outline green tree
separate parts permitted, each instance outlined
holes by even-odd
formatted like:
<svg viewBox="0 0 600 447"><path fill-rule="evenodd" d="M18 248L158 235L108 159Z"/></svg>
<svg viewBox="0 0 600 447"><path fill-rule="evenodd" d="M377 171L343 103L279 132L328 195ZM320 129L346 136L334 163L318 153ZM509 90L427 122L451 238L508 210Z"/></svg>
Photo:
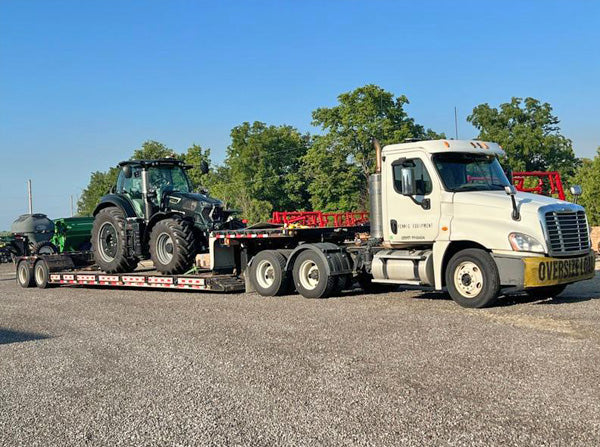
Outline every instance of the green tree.
<svg viewBox="0 0 600 447"><path fill-rule="evenodd" d="M261 122L250 123L246 122L233 128L231 132L232 141L227 150L227 156L223 166L212 172L209 184L211 194L217 196L233 207L239 209L250 222L254 222L268 219L272 210L288 210L303 209L308 206L308 196L304 179L300 172L301 160L306 153L310 137L301 134L291 126L269 126Z"/></svg>
<svg viewBox="0 0 600 447"><path fill-rule="evenodd" d="M596 226L600 224L600 148L598 148L597 153L593 160L587 159L583 159L581 165L574 176L571 183L581 185L583 190L579 203L586 208L586 213L588 217L590 225Z"/></svg>
<svg viewBox="0 0 600 447"><path fill-rule="evenodd" d="M476 106L467 120L479 130L478 139L496 142L502 146L506 153L506 162L515 171L559 171L567 178L575 173L578 163L573 150L571 141L560 133L559 119L552 114L552 107L547 103L542 103L538 100L530 97L524 99L513 97L510 102L501 104L498 109L490 107L487 103Z"/></svg>
<svg viewBox="0 0 600 447"><path fill-rule="evenodd" d="M167 158L173 157L172 158L182 159L184 157L182 155L178 154L173 150L167 147L163 144L159 142L152 140L148 140L142 144L141 148L135 150L132 155L130 159L133 160L152 159Z"/></svg>
<svg viewBox="0 0 600 447"><path fill-rule="evenodd" d="M304 159L304 174L309 180L310 201L314 209L329 210L343 210L366 209L368 200L367 180L375 165L375 155L371 138L376 137L382 145L403 142L407 139L430 139L443 138L443 134L439 134L416 123L414 119L408 116L404 108L409 102L406 96L402 95L397 97L378 86L370 84L339 95L337 106L319 108L312 113L313 125L320 126L325 133L314 137L313 143Z"/></svg>
<svg viewBox="0 0 600 447"><path fill-rule="evenodd" d="M83 191L78 201L78 214L84 216L91 216L101 197L109 192L110 188L115 185L119 171L119 169L115 167L111 167L107 172L96 171L91 174L90 181L87 187Z"/></svg>
<svg viewBox="0 0 600 447"><path fill-rule="evenodd" d="M184 162L193 167L187 171L193 185L196 190L203 186L208 186L204 184L208 181L209 174L202 174L199 167L204 160L210 167L211 160L210 157L210 149L203 149L200 145L194 144L189 147L183 157Z"/></svg>

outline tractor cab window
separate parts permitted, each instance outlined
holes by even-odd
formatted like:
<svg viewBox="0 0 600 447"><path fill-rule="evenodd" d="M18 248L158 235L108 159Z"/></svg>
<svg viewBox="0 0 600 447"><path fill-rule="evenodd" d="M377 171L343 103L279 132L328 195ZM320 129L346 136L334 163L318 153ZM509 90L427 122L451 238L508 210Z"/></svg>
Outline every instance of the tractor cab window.
<svg viewBox="0 0 600 447"><path fill-rule="evenodd" d="M151 167L148 171L149 189L153 189L159 192L174 192L174 191L187 193L191 192L191 189L187 179L187 176L182 168L178 166L160 166L158 167Z"/></svg>
<svg viewBox="0 0 600 447"><path fill-rule="evenodd" d="M402 190L402 175L401 171L403 167L411 167L414 171L416 191L416 195L429 195L432 191L432 183L431 178L422 160L418 158L408 159L401 163L393 163L393 170L394 188L400 194Z"/></svg>
<svg viewBox="0 0 600 447"><path fill-rule="evenodd" d="M118 193L126 193L132 195L139 195L141 198L142 191L142 187L141 170L139 166L132 166L132 175L130 178L126 178L123 171L120 172L118 177L116 189Z"/></svg>

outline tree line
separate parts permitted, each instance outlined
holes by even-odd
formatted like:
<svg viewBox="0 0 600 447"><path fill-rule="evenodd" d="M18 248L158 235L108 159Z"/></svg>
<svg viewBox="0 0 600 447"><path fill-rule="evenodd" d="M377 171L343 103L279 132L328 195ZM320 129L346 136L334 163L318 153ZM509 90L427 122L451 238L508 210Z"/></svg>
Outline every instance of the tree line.
<svg viewBox="0 0 600 447"><path fill-rule="evenodd" d="M211 167L207 175L194 168L188 172L195 188L206 187L212 196L219 198L251 222L265 221L273 211L308 210L339 211L368 209L367 180L376 163L371 140L374 136L384 145L414 139L438 139L447 137L417 122L404 110L409 101L405 95L397 96L375 85L370 84L339 95L335 106L318 108L312 112L312 124L320 129L319 134L302 133L291 125L271 125L260 122L245 122L231 129L231 141L222 164L212 164L210 150L194 144L181 154L159 142L149 140L132 153L131 159L147 159L174 156L195 167L204 159ZM467 119L479 132L476 138L499 143L507 153L503 165L515 171L560 171L566 183L580 183L585 188L581 201L586 206L594 224L600 224L600 154L593 160L580 160L575 157L571 140L561 134L558 119L553 113L550 105L533 98L514 98L496 108L486 104L477 105ZM78 203L78 210L81 215L90 215L101 197L115 184L119 169L112 168L105 172L94 171Z"/></svg>

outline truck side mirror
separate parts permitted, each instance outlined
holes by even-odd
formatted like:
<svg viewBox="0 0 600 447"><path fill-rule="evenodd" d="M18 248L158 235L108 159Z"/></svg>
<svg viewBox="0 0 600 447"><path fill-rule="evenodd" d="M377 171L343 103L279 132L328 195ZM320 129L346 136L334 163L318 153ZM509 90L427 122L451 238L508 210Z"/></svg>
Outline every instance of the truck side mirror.
<svg viewBox="0 0 600 447"><path fill-rule="evenodd" d="M209 167L208 163L204 160L202 160L199 167L202 174L207 174L209 171Z"/></svg>
<svg viewBox="0 0 600 447"><path fill-rule="evenodd" d="M574 203L577 203L579 196L581 196L582 192L582 187L579 185L574 185L570 187L570 191L574 199Z"/></svg>
<svg viewBox="0 0 600 447"><path fill-rule="evenodd" d="M124 166L123 167L123 171L125 178L129 178L128 179L132 177L132 170L130 165L126 165Z"/></svg>
<svg viewBox="0 0 600 447"><path fill-rule="evenodd" d="M402 189L401 193L405 196L412 196L416 194L416 185L414 173L413 169L409 167L404 167L401 169L402 185Z"/></svg>

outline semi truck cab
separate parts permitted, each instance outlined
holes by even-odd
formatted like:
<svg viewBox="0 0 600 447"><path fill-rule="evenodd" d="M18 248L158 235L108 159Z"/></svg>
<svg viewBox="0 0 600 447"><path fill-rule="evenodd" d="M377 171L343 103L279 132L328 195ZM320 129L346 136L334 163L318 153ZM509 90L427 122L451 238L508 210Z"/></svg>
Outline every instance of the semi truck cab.
<svg viewBox="0 0 600 447"><path fill-rule="evenodd" d="M504 152L498 144L489 142L456 140L436 140L388 145L381 150L376 142L377 172L370 179L371 213L371 238L377 240L371 265L366 264L375 283L412 284L431 286L439 290L446 287L453 299L468 307L481 307L492 302L501 291L526 291L533 295L552 296L562 292L567 284L592 277L594 273L594 258L590 243L587 219L583 207L562 200L516 191L504 173L498 159Z"/></svg>

